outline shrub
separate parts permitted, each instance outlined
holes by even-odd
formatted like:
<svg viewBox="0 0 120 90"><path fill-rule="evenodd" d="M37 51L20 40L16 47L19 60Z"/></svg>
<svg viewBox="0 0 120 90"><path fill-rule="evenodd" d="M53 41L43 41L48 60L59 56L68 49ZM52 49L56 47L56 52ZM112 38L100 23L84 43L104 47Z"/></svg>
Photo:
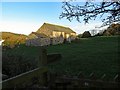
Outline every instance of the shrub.
<svg viewBox="0 0 120 90"><path fill-rule="evenodd" d="M82 37L82 34L78 34L77 37L80 38Z"/></svg>
<svg viewBox="0 0 120 90"><path fill-rule="evenodd" d="M103 33L103 35L108 36L116 35L120 35L120 24L113 24L109 26Z"/></svg>
<svg viewBox="0 0 120 90"><path fill-rule="evenodd" d="M91 37L91 35L89 31L85 31L82 36L82 38L86 38Z"/></svg>
<svg viewBox="0 0 120 90"><path fill-rule="evenodd" d="M22 56L12 55L7 54L3 54L2 59L2 73L10 77L12 77L25 72L33 69L37 67L37 60L34 58L30 58Z"/></svg>

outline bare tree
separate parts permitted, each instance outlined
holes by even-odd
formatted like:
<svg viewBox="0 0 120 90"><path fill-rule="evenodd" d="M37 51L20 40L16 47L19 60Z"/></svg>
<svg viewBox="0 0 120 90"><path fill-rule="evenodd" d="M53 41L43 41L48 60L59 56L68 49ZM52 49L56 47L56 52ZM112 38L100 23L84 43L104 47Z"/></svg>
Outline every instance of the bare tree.
<svg viewBox="0 0 120 90"><path fill-rule="evenodd" d="M101 18L101 19L103 23L102 27L103 26L105 26L113 23L114 22L119 22L120 24L120 0L105 0L107 1L103 0L102 2L94 2L94 0L92 0L86 1L84 5L75 4L73 0L72 0L68 2L67 1L61 2L64 4L62 5L63 11L60 16L60 20L61 18L65 18L69 20L69 21L73 21L71 20L75 19L79 22L81 22L81 20L85 22L86 23L87 23L91 20L95 20L97 16L98 17Z"/></svg>

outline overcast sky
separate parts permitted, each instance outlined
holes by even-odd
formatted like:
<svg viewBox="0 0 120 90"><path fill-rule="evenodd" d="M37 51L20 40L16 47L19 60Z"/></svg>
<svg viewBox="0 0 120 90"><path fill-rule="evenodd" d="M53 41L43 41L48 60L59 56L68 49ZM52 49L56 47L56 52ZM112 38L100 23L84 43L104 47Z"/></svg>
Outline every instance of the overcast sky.
<svg viewBox="0 0 120 90"><path fill-rule="evenodd" d="M70 22L64 18L65 19L59 19L59 15L61 14L62 10L62 2L2 2L2 4L0 2L0 5L2 5L2 22L0 20L0 30L3 31L18 33L25 34L27 35L34 31L35 32L44 22L54 24L70 27L72 29L76 32L78 33L76 34L83 33L85 31L90 30L95 28L95 26L100 26L102 23L100 19L98 17L96 21L92 21L88 24L80 23L75 20L74 20L71 22Z"/></svg>

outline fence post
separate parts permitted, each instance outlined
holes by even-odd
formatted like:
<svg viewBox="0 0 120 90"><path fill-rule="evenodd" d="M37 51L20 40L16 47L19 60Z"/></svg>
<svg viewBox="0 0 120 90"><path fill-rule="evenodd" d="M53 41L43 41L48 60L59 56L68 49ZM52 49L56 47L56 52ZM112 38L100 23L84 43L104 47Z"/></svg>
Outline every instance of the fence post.
<svg viewBox="0 0 120 90"><path fill-rule="evenodd" d="M45 67L46 64L47 66L47 51L45 47L40 47L40 51L39 60L39 65L38 63L39 67ZM46 86L48 81L48 72L44 72L42 75L42 78L43 86Z"/></svg>
<svg viewBox="0 0 120 90"><path fill-rule="evenodd" d="M40 50L39 63L39 67L43 66L47 64L47 51L45 47L41 47Z"/></svg>

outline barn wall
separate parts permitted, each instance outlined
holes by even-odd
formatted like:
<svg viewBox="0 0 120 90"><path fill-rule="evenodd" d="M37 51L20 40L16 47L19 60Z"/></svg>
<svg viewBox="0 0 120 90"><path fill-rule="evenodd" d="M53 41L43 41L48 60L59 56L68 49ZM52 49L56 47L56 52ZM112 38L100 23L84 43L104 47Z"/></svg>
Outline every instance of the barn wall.
<svg viewBox="0 0 120 90"><path fill-rule="evenodd" d="M57 32L59 31L55 32L57 31L53 31L52 34L53 37L60 37L62 33L63 32Z"/></svg>

